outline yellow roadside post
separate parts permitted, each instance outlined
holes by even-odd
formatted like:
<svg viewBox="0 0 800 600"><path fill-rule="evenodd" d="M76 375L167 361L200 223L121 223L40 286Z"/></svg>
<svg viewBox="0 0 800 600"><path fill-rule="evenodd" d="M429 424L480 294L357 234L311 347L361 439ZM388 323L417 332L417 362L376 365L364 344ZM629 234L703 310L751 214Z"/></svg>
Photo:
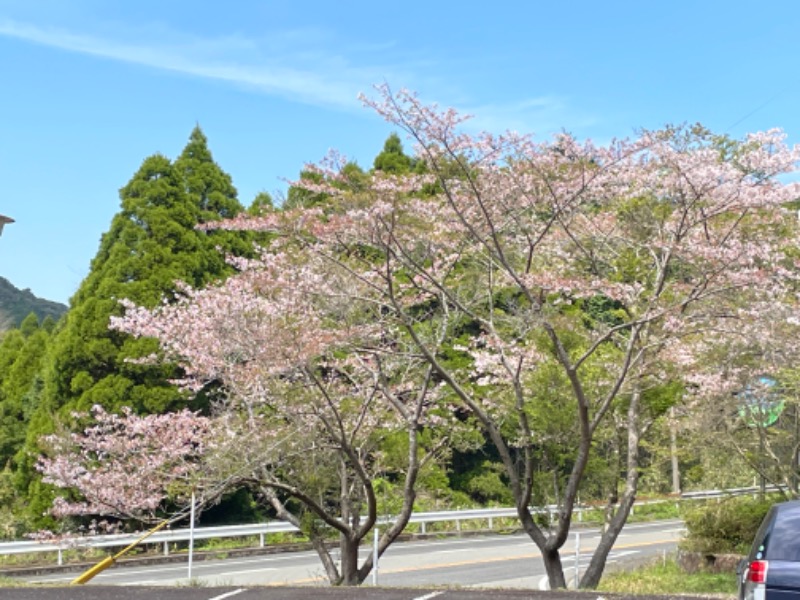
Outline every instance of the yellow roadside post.
<svg viewBox="0 0 800 600"><path fill-rule="evenodd" d="M175 519L172 519L163 521L144 535L116 554L107 557L95 565L73 580L69 585L79 585L87 582L101 572L114 564L116 560L132 549L147 538L167 525Z"/></svg>

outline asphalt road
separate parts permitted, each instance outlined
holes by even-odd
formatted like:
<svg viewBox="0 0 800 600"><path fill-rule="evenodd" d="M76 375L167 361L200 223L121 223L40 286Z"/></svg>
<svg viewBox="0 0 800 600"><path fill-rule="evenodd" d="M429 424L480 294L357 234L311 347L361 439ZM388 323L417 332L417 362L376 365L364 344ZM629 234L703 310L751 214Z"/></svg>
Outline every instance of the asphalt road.
<svg viewBox="0 0 800 600"><path fill-rule="evenodd" d="M456 538L396 543L384 554L379 565L378 582L381 586L422 588L430 586L458 586L463 591L467 588L481 588L485 598L488 588L543 589L546 582L539 552L527 536L515 534ZM176 563L131 567L120 566L101 573L83 588L87 590L103 585L124 586L127 594L139 593L133 587L201 585L207 593L212 586L224 588L216 597L238 590L242 586L325 586L326 582L317 556L312 551L193 562L192 581L188 581L187 563ZM678 521L666 521L658 523L630 524L621 534L609 559L609 565L657 555L674 549L682 531L682 523ZM599 538L597 531L580 531L580 568L584 569ZM75 577L77 573L59 573L26 578L29 582L65 585ZM571 536L562 551L562 559L569 578L574 576L575 552L575 537ZM227 597L243 600L257 597L246 590ZM4 590L0 597L4 600L14 598ZM192 588L182 587L174 593L181 594ZM404 591L401 598L414 598ZM214 593L208 593L205 598L215 597ZM71 595L66 597L85 598Z"/></svg>

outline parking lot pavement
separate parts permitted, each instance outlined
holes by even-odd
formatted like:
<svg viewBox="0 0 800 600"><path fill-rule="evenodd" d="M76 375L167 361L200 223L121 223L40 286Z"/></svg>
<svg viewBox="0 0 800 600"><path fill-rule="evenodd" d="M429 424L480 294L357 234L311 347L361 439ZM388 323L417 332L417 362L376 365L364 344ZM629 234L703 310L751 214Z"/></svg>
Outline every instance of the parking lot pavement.
<svg viewBox="0 0 800 600"><path fill-rule="evenodd" d="M480 589L440 589L380 588L365 587L353 588L292 587L217 588L189 587L184 588L100 586L87 586L77 587L50 587L0 588L0 599L5 600L483 600L597 600L601 597L605 600L692 600L692 596L653 595L649 596L625 596L593 592L560 591L556 592L524 590Z"/></svg>

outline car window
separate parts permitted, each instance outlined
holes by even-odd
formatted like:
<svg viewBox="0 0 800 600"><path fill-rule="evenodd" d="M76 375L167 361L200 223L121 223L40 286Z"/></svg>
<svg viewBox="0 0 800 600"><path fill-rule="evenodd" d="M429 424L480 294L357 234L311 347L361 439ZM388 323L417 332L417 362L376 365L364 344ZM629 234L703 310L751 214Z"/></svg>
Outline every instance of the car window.
<svg viewBox="0 0 800 600"><path fill-rule="evenodd" d="M800 509L779 513L772 528L769 532L768 537L763 543L766 547L766 560L777 560L800 561Z"/></svg>

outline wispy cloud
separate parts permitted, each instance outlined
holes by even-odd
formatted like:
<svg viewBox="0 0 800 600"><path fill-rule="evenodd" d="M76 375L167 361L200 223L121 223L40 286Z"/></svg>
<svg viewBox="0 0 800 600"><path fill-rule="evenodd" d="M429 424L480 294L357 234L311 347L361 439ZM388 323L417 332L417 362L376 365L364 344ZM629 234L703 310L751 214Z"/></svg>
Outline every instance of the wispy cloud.
<svg viewBox="0 0 800 600"><path fill-rule="evenodd" d="M136 26L91 22L80 30L35 24L21 20L0 17L0 36L72 52L230 84L259 93L314 105L349 111L361 111L358 92L370 93L375 84L388 81L395 87L417 88L424 96L438 101L443 105L456 105L463 113L474 115L467 125L470 130L535 132L541 138L563 129L579 134L597 123L590 115L576 113L564 97L544 94L519 100L488 102L479 84L481 78L470 60L470 67L442 55L410 52L407 47L390 40L382 40L378 43L349 39L345 42L333 31L313 27L274 31L257 38L237 34L210 36L193 35L159 24Z"/></svg>
<svg viewBox="0 0 800 600"><path fill-rule="evenodd" d="M239 85L262 93L287 97L307 103L349 109L358 106L356 98L357 93L390 76L387 68L354 66L346 57L299 45L293 46L292 52L279 52L274 39L268 44L259 45L256 41L238 36L219 37L211 39L192 38L173 32L160 32L158 39L144 42L119 41L111 38L34 25L13 20L0 18L0 35L63 50ZM299 38L302 32L293 32L290 37Z"/></svg>
<svg viewBox="0 0 800 600"><path fill-rule="evenodd" d="M587 114L578 114L570 106L566 98L550 95L543 95L518 101L484 104L470 107L463 112L474 116L469 122L469 127L484 131L499 131L510 130L526 133L533 133L540 139L563 130L573 133L578 133L591 127L597 123L596 119Z"/></svg>

